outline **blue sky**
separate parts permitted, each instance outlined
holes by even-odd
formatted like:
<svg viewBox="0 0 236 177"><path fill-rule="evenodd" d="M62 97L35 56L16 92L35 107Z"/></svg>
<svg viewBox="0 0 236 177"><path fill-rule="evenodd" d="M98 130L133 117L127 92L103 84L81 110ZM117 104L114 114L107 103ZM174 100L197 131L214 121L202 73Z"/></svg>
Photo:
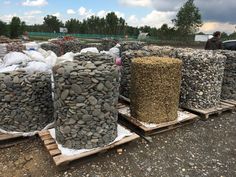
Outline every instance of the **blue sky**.
<svg viewBox="0 0 236 177"><path fill-rule="evenodd" d="M82 20L93 15L104 17L108 12L113 11L120 17L124 18L129 25L134 26L140 26L147 25L159 28L162 24L166 23L171 26L171 19L173 19L181 6L187 1L183 0L62 0L20 0L0 0L0 20L7 22L9 22L13 16L18 16L29 24L35 24L33 23L41 24L43 21L43 17L47 15L47 14L56 16L64 22L71 18L77 18ZM216 30L224 31L230 33L236 30L235 28L236 24L236 13L232 13L236 10L236 0L195 0L194 2L200 10L204 24L200 30L204 32L210 33Z"/></svg>
<svg viewBox="0 0 236 177"><path fill-rule="evenodd" d="M112 0L69 0L65 1L49 0L31 0L28 2L39 2L37 6L37 4L30 6L23 5L24 2L27 2L27 0L0 0L1 5L3 4L3 8L1 7L1 14L11 13L30 10L42 10L48 13L53 13L56 11L60 11L61 13L66 12L67 9L78 9L82 6L86 8L87 9L91 9L95 12L102 11L100 10L113 11L122 11L128 15L129 14L136 13L137 11L141 14L147 13L152 7L148 8L138 7L140 6L133 7L127 6L122 3L122 1ZM46 2L48 4L43 4Z"/></svg>

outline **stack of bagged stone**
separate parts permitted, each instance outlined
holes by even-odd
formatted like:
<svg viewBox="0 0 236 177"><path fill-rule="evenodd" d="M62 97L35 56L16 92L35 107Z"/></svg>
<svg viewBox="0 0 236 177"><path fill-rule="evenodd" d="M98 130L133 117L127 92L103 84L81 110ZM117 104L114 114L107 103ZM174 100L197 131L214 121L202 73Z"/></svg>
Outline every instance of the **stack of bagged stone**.
<svg viewBox="0 0 236 177"><path fill-rule="evenodd" d="M17 52L21 52L26 49L22 42L11 42L13 43L8 43L6 46L7 52L12 52L10 51L14 52L12 51Z"/></svg>
<svg viewBox="0 0 236 177"><path fill-rule="evenodd" d="M0 44L3 43L7 43L20 42L20 40L18 39L11 39L5 36L0 36Z"/></svg>
<svg viewBox="0 0 236 177"><path fill-rule="evenodd" d="M0 73L0 128L6 131L28 132L33 131L40 130L53 121L53 109L51 83L51 75L44 73L35 73L30 75L24 71L13 71L8 73Z"/></svg>
<svg viewBox="0 0 236 177"><path fill-rule="evenodd" d="M47 51L50 50L54 52L57 56L61 56L62 54L60 46L57 44L52 43L49 42L41 44L41 48Z"/></svg>
<svg viewBox="0 0 236 177"><path fill-rule="evenodd" d="M118 114L116 108L118 101L119 91L119 72L113 62L113 58L108 55L89 53L80 55L75 58L73 62L66 62L56 66L53 68L53 72L55 84L55 96L54 107L57 113L56 128L56 140L65 147L79 149L84 148L88 149L103 146L113 141L117 135L117 122Z"/></svg>
<svg viewBox="0 0 236 177"><path fill-rule="evenodd" d="M96 47L99 51L103 51L104 50L105 51L110 49L107 49L107 46L102 43L83 43L85 44L81 44L81 49L93 47Z"/></svg>
<svg viewBox="0 0 236 177"><path fill-rule="evenodd" d="M236 100L236 52L234 51L228 51L224 50L219 52L220 53L227 57L225 66L224 75L223 83L222 88L222 93L221 95L222 99L231 99Z"/></svg>
<svg viewBox="0 0 236 177"><path fill-rule="evenodd" d="M218 54L212 51L183 49L182 50L178 49L177 57L183 61L182 77L181 94L180 104L182 107L193 108L200 108L202 109L211 108L219 105L221 97L222 84L224 73L224 69L225 61L226 57L224 55Z"/></svg>
<svg viewBox="0 0 236 177"><path fill-rule="evenodd" d="M170 54L174 53L175 55L175 51L178 50L170 46L161 46L151 45L147 45L149 46L145 46L141 49L151 52L150 51L156 55L157 56L162 57L166 56L169 57L170 55ZM174 57L174 55L172 56Z"/></svg>
<svg viewBox="0 0 236 177"><path fill-rule="evenodd" d="M131 110L131 115L136 118L144 122L156 123L160 123L172 121L178 118L178 110L180 90L181 80L181 69L182 63L180 60L171 58L147 57L143 58L137 58L132 61L131 70L131 89L130 98L131 102L130 106Z"/></svg>
<svg viewBox="0 0 236 177"><path fill-rule="evenodd" d="M105 39L107 38L101 40L102 50L108 51L109 49L115 46L118 42L117 40L113 39Z"/></svg>
<svg viewBox="0 0 236 177"><path fill-rule="evenodd" d="M175 58L180 58L182 54L182 53L186 52L190 53L190 55L195 51L201 52L202 51L207 52L203 50L194 49L190 48L171 48L173 49L169 50L169 56ZM163 47L163 50L166 50L166 47ZM211 51L210 52L211 54ZM168 55L168 52L167 53Z"/></svg>
<svg viewBox="0 0 236 177"><path fill-rule="evenodd" d="M121 51L123 52L129 50L140 50L144 47L145 43L141 42L123 42L119 45L121 45Z"/></svg>
<svg viewBox="0 0 236 177"><path fill-rule="evenodd" d="M81 44L79 40L71 40L69 41L64 41L62 45L63 50L63 54L67 53L68 52L73 52L75 53L80 52L81 48Z"/></svg>
<svg viewBox="0 0 236 177"><path fill-rule="evenodd" d="M8 52L7 51L7 47L6 49L7 44L0 44L0 59L2 59Z"/></svg>
<svg viewBox="0 0 236 177"><path fill-rule="evenodd" d="M131 71L131 63L134 58L142 57L153 56L157 53L150 50L128 50L124 52L123 51L121 55L122 63L122 67L123 65L121 72L121 80L120 93L121 95L126 97L129 98L130 93L130 89Z"/></svg>

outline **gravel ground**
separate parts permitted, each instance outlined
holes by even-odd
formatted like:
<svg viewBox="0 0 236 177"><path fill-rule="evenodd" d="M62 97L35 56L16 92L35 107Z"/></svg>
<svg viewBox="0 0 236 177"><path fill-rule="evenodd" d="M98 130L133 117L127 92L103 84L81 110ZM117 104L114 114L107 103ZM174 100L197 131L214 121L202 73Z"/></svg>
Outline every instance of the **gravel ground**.
<svg viewBox="0 0 236 177"><path fill-rule="evenodd" d="M122 146L123 152L120 156L115 149L105 153L84 160L71 163L67 169L55 167L44 147L37 137L25 140L19 140L17 145L5 144L0 144L0 177L90 177L178 177L236 177L236 113L226 113L219 117L214 117L206 121L199 121L193 124L181 128L157 135L152 137L152 143L148 143L141 139Z"/></svg>

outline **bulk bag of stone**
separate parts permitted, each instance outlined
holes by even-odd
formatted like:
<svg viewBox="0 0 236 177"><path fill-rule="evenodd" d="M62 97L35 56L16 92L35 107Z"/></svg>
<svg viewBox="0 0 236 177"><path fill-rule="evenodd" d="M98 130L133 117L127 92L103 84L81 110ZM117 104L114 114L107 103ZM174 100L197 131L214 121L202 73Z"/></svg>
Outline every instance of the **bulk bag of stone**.
<svg viewBox="0 0 236 177"><path fill-rule="evenodd" d="M143 42L121 42L121 51L123 52L129 50L140 50L144 47L145 43Z"/></svg>
<svg viewBox="0 0 236 177"><path fill-rule="evenodd" d="M81 42L80 44L79 40L72 40L68 41L64 41L64 43L62 45L64 52L64 54L68 52L72 52L76 53L80 51L81 49Z"/></svg>
<svg viewBox="0 0 236 177"><path fill-rule="evenodd" d="M81 43L81 49L85 48L94 47L95 47L100 51L107 50L105 49L110 50L108 49L107 48L107 47L101 43Z"/></svg>
<svg viewBox="0 0 236 177"><path fill-rule="evenodd" d="M234 51L229 51L223 50L219 52L227 57L225 65L224 76L223 80L222 89L221 98L224 99L231 99L236 100L236 52Z"/></svg>
<svg viewBox="0 0 236 177"><path fill-rule="evenodd" d="M15 52L13 51L17 52L21 52L26 49L22 42L11 42L13 43L8 43L6 47L7 48L7 52L12 52L10 51Z"/></svg>
<svg viewBox="0 0 236 177"><path fill-rule="evenodd" d="M7 44L1 44L0 42L0 59L4 57L7 53L7 47L6 49Z"/></svg>
<svg viewBox="0 0 236 177"><path fill-rule="evenodd" d="M53 105L52 100L51 79L51 75L44 73L39 73L29 74L24 71L14 71L10 72L0 73L0 128L6 131L29 132L43 129L47 125L53 121Z"/></svg>
<svg viewBox="0 0 236 177"><path fill-rule="evenodd" d="M5 67L18 64L18 65L23 64L21 65L26 65L27 62L31 60L30 57L29 58L26 54L19 52L9 52L9 53L5 55L3 59L3 63L4 67Z"/></svg>
<svg viewBox="0 0 236 177"><path fill-rule="evenodd" d="M182 62L177 59L168 58L148 57L141 58L137 58L132 61L131 68L131 87L130 98L131 102L130 106L131 110L131 115L139 120L144 122L155 123L160 123L172 121L177 119L178 113L177 115L178 110L180 90L181 80L181 72Z"/></svg>
<svg viewBox="0 0 236 177"><path fill-rule="evenodd" d="M126 97L129 98L130 94L130 88L131 70L131 63L132 59L140 57L144 57L151 56L155 55L155 53L151 51L139 50L128 50L124 52L122 52L121 57L122 63L121 78L120 93L121 95Z"/></svg>
<svg viewBox="0 0 236 177"><path fill-rule="evenodd" d="M47 51L50 50L54 52L57 56L61 56L62 55L60 46L57 44L46 42L47 43L42 43L40 46L41 48Z"/></svg>
<svg viewBox="0 0 236 177"><path fill-rule="evenodd" d="M173 47L169 46L161 46L151 45L147 45L149 46L144 46L143 49L144 50L155 53L156 56L161 57L165 57L165 56L169 57L170 55L170 53L172 53L174 49Z"/></svg>
<svg viewBox="0 0 236 177"><path fill-rule="evenodd" d="M92 53L78 55L73 62L65 62L54 67L53 71L55 86L55 104L54 106L57 114L56 129L56 138L59 143L68 148L80 149L84 148L88 149L103 146L113 141L117 136L117 122L118 114L116 108L118 102L119 88L119 72L113 62L113 58L111 56Z"/></svg>
<svg viewBox="0 0 236 177"><path fill-rule="evenodd" d="M220 103L220 99L221 93L224 70L225 61L226 57L223 55L218 54L212 51L198 50L193 51L189 52L191 50L183 50L178 53L178 58L183 61L182 78L181 92L180 103L182 107L191 108L199 108L204 109L211 108L216 106Z"/></svg>

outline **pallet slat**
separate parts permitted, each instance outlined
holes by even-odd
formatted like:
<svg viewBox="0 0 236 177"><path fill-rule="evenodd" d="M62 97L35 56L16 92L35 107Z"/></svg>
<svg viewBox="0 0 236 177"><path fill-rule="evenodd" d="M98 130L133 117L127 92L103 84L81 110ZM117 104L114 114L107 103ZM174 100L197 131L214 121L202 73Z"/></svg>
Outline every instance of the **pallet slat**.
<svg viewBox="0 0 236 177"><path fill-rule="evenodd" d="M61 154L61 151L58 149L53 149L55 150L50 150L49 152L52 157L56 156Z"/></svg>
<svg viewBox="0 0 236 177"><path fill-rule="evenodd" d="M44 143L46 145L54 144L55 142L55 140L53 139L48 139L50 140L45 140Z"/></svg>
<svg viewBox="0 0 236 177"><path fill-rule="evenodd" d="M16 134L14 135L10 134L0 133L0 141L3 141L17 138L24 137L20 134Z"/></svg>
<svg viewBox="0 0 236 177"><path fill-rule="evenodd" d="M37 134L40 136L44 136L49 134L49 131L48 130L45 130L41 131Z"/></svg>
<svg viewBox="0 0 236 177"><path fill-rule="evenodd" d="M58 149L58 145L56 144L49 144L51 145L46 145L47 150L50 150L48 151Z"/></svg>
<svg viewBox="0 0 236 177"><path fill-rule="evenodd" d="M235 107L234 105L223 102L221 102L219 106L213 108L205 109L201 109L189 108L183 107L183 109L185 109L194 113L199 114L202 118L207 119L208 119L210 115L214 115L217 114L219 115L224 112L228 111L232 111L236 108Z"/></svg>
<svg viewBox="0 0 236 177"><path fill-rule="evenodd" d="M49 135L51 134L46 134L48 135L41 136L39 137L43 140L51 140L53 138Z"/></svg>
<svg viewBox="0 0 236 177"><path fill-rule="evenodd" d="M229 104L234 105L236 109L236 100L228 99L226 100L222 100L222 102Z"/></svg>

